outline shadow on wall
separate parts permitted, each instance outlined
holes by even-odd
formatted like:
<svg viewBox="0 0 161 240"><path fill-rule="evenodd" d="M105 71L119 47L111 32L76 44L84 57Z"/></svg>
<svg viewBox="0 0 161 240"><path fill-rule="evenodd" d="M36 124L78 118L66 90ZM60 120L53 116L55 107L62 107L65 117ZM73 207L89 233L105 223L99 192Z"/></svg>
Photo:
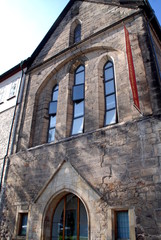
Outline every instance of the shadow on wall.
<svg viewBox="0 0 161 240"><path fill-rule="evenodd" d="M19 203L28 207L33 202L39 192L51 177L58 167L64 160L69 161L84 178L99 192L103 195L103 201L110 206L131 206L135 207L136 216L144 226L144 220L145 216L144 212L152 215L151 222L152 226L158 229L157 224L155 221L153 205L148 202L148 194L155 191L152 180L143 173L149 169L155 166L158 170L158 163L157 156L155 159L154 146L150 141L147 149L147 128L152 127L146 119L139 122L129 123L119 126L111 126L94 132L76 136L56 144L52 143L41 146L25 151L20 152L10 158L10 165L6 187L6 197L3 212L4 219L8 222L8 229L13 235L17 205L14 203ZM142 203L141 207L142 209L140 212L140 200ZM149 160L153 157L153 161Z"/></svg>
<svg viewBox="0 0 161 240"><path fill-rule="evenodd" d="M59 19L54 23L52 27L49 31L49 33L52 28L52 33L50 37L45 46L45 51L41 51L37 57L34 63L34 65L44 61L48 58L47 57L49 58L53 56L67 48L71 45L71 38L70 34L72 33L70 27L69 29L65 29L70 21L71 21L73 17L76 17L79 13L79 9L82 3L83 2L79 1L75 3L75 7L74 8L72 7L69 12L67 12L68 17L64 17L59 25L55 29L55 23L57 26L57 22ZM53 52L52 50L53 47Z"/></svg>
<svg viewBox="0 0 161 240"><path fill-rule="evenodd" d="M147 82L148 82L150 95L153 113L156 114L160 114L161 112L161 103L160 98L161 100L161 94L159 80L157 73L157 71L153 56L152 49L149 44L150 40L148 37L148 35L140 35L142 34L138 35L139 46L141 50L141 54L144 64L146 74ZM145 43L146 41L147 45L143 44L144 41ZM147 49L146 45L150 47ZM145 53L146 51L146 55Z"/></svg>

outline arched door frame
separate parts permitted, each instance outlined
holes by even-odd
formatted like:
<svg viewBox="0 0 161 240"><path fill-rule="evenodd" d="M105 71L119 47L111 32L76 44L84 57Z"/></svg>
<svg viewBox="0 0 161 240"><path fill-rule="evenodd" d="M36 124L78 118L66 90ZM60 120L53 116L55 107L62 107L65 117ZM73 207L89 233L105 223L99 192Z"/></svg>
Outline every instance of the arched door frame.
<svg viewBox="0 0 161 240"><path fill-rule="evenodd" d="M58 204L64 196L71 193L78 197L83 204L85 208L87 216L88 232L88 240L90 240L90 216L89 211L87 205L80 195L74 191L70 189L64 189L60 191L59 191L53 195L51 199L48 202L48 203L45 208L42 221L42 235L41 239L44 240L51 240L52 227L52 223L54 212ZM51 210L52 208L52 212Z"/></svg>

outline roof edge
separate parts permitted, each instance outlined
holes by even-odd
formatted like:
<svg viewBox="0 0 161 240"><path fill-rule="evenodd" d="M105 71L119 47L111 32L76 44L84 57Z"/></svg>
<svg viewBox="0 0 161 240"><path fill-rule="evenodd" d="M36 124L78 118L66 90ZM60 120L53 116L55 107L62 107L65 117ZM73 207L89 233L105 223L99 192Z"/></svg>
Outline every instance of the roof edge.
<svg viewBox="0 0 161 240"><path fill-rule="evenodd" d="M75 1L76 0L70 0L69 2L60 14L56 20L47 33L42 40L38 46L32 54L30 59L29 66L31 66L31 65L39 53L45 45L46 43L49 39L57 27L58 25L61 21L66 15L68 11L71 7Z"/></svg>
<svg viewBox="0 0 161 240"><path fill-rule="evenodd" d="M20 71L25 68L29 66L28 65L30 58L29 58L25 60L20 62L20 63L13 67L7 71L0 75L0 83L12 76Z"/></svg>
<svg viewBox="0 0 161 240"><path fill-rule="evenodd" d="M32 54L30 58L29 64L29 68L31 66L35 59L38 55L49 39L59 24L66 15L69 10L76 1L89 2L95 2L91 0L70 0L64 9L54 23L42 40L38 46ZM161 38L161 30L160 25L154 13L154 11L151 6L148 0L143 0L133 1L135 0L128 1L130 0L119 0L118 3L124 7L128 7L130 2L132 1L133 5L135 2L135 7L137 2L139 8L143 9L148 19L150 20L151 18L152 12L153 14L153 20L151 20L151 23L155 31L159 38L160 40ZM108 3L108 0L104 0L106 4L110 4L113 5L117 3L112 3L111 0Z"/></svg>
<svg viewBox="0 0 161 240"><path fill-rule="evenodd" d="M153 29L161 42L161 27L159 22L155 14L155 12L150 4L148 0L144 0L144 6L143 8L145 12L147 18L147 22L153 27Z"/></svg>

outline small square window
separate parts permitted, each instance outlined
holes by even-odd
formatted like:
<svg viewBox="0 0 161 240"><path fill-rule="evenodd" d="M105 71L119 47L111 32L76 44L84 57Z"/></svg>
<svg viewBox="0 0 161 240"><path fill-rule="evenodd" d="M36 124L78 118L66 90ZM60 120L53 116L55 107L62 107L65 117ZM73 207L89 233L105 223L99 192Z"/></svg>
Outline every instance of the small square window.
<svg viewBox="0 0 161 240"><path fill-rule="evenodd" d="M8 99L12 98L16 96L17 86L17 81L15 81L11 83L11 86L9 94Z"/></svg>
<svg viewBox="0 0 161 240"><path fill-rule="evenodd" d="M17 235L22 236L26 236L27 230L27 225L28 217L28 213L20 213L20 221L19 230L19 234Z"/></svg>

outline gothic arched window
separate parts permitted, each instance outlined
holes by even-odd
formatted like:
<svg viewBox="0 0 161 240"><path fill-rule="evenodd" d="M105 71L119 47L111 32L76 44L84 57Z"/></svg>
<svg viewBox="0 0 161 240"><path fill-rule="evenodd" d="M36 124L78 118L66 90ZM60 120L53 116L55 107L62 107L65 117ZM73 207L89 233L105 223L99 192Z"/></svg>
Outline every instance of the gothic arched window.
<svg viewBox="0 0 161 240"><path fill-rule="evenodd" d="M70 193L64 197L63 198L59 203L56 208L54 212L52 224L52 240L65 240L69 239L82 240L82 239L87 240L88 238L88 228L87 215L86 210L83 204L78 197L73 194Z"/></svg>
<svg viewBox="0 0 161 240"><path fill-rule="evenodd" d="M49 114L50 118L49 125L48 138L48 142L53 142L55 139L55 135L56 119L57 107L58 95L58 91L59 89L57 84L53 89L51 102L49 104Z"/></svg>
<svg viewBox="0 0 161 240"><path fill-rule="evenodd" d="M75 82L73 88L73 108L74 106L73 117L72 132L71 134L73 135L78 134L83 132L84 122L84 92L85 74L85 67L82 65L80 65L76 70L74 76Z"/></svg>
<svg viewBox="0 0 161 240"><path fill-rule="evenodd" d="M81 24L79 24L75 27L74 34L74 43L80 42L81 40Z"/></svg>
<svg viewBox="0 0 161 240"><path fill-rule="evenodd" d="M104 126L116 123L117 119L116 106L116 95L115 84L114 73L114 69L112 61L109 61L105 64L104 69L104 76L105 100L105 121Z"/></svg>

